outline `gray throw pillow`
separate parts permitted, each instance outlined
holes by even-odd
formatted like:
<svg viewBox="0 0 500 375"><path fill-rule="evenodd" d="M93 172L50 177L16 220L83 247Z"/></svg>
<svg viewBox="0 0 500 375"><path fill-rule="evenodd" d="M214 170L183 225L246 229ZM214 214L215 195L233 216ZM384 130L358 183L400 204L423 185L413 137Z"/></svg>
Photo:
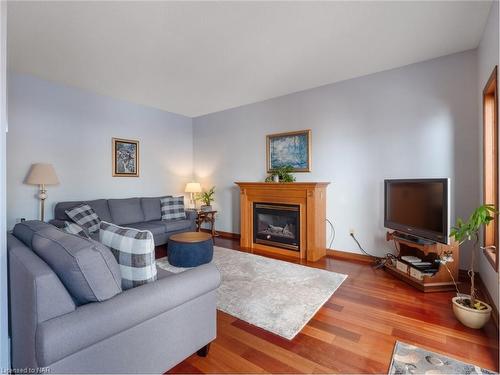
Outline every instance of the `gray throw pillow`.
<svg viewBox="0 0 500 375"><path fill-rule="evenodd" d="M157 272L155 260L155 248L153 236L151 232L147 230L139 230L132 228L121 227L101 220L99 235L99 241L106 246L110 248L119 265L121 273L121 281L122 289L124 290L155 281L157 276Z"/></svg>
<svg viewBox="0 0 500 375"><path fill-rule="evenodd" d="M184 199L183 195L178 197L165 197L160 200L161 206L161 215L162 213L161 220L173 220L186 219L186 216L184 204Z"/></svg>
<svg viewBox="0 0 500 375"><path fill-rule="evenodd" d="M88 230L89 233L93 233L98 232L99 228L100 219L93 209L87 204L82 204L70 209L65 211L68 216L77 224Z"/></svg>
<svg viewBox="0 0 500 375"><path fill-rule="evenodd" d="M61 228L64 232L80 236L80 237L89 239L90 237L89 233L82 227L79 225L75 223L67 221L64 221L64 226L65 227Z"/></svg>
<svg viewBox="0 0 500 375"><path fill-rule="evenodd" d="M57 275L73 297L76 303L80 305L91 302L101 302L111 298L122 291L120 269L113 255L109 249L96 241L67 234L57 228L53 227L40 230L33 235L32 244L32 250L47 263Z"/></svg>

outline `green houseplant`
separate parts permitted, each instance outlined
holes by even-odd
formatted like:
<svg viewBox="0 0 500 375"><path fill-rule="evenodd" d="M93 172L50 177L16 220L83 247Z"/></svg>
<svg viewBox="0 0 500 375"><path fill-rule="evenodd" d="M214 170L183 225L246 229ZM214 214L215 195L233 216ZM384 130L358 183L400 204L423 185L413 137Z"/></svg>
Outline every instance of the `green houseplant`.
<svg viewBox="0 0 500 375"><path fill-rule="evenodd" d="M293 171L293 167L289 165L284 165L273 170L272 174L265 179L265 182L276 182L275 180L275 176L279 177L278 178L278 182L293 182L295 181L295 177L291 174Z"/></svg>
<svg viewBox="0 0 500 375"><path fill-rule="evenodd" d="M198 194L197 194L196 198L204 204L199 208L204 211L208 211L212 210L211 202L215 201L215 186L212 187L212 188L207 191L202 192Z"/></svg>
<svg viewBox="0 0 500 375"><path fill-rule="evenodd" d="M486 204L476 208L470 217L464 222L461 218L457 218L456 224L452 229L449 236L458 242L459 246L469 241L473 241L473 248L471 252L471 261L468 273L471 282L470 295L463 295L458 293L457 297L453 297L453 308L456 318L469 328L481 328L489 320L492 310L490 306L484 302L476 299L475 278L475 274L474 269L476 252L480 250L479 242L481 229L487 226L494 218L497 213L497 211L493 205Z"/></svg>

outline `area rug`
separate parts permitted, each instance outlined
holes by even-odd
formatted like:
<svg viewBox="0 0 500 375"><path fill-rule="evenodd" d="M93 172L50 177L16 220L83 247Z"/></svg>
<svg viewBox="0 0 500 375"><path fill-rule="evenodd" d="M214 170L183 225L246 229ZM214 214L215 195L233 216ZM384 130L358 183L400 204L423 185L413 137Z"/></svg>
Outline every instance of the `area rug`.
<svg viewBox="0 0 500 375"><path fill-rule="evenodd" d="M223 248L215 246L213 261L220 271L222 276L222 282L217 292L217 308L233 316L290 340L293 339L342 283L348 275L313 268L243 252ZM185 271L185 268L178 268L169 264L167 258L162 258L156 261L159 267L171 272L177 273Z"/></svg>
<svg viewBox="0 0 500 375"><path fill-rule="evenodd" d="M470 364L453 359L438 353L428 351L413 345L397 341L394 350L389 373L390 375L409 374L495 374L495 372Z"/></svg>

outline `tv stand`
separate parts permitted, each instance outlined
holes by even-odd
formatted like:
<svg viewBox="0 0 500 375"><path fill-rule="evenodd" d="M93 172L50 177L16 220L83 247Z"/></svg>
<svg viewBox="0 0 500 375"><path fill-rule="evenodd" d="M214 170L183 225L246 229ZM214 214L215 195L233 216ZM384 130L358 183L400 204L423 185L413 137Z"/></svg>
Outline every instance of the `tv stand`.
<svg viewBox="0 0 500 375"><path fill-rule="evenodd" d="M434 292L450 290L455 290L453 279L458 282L459 259L459 250L458 243L454 242L448 245L424 240L424 242L416 242L411 239L404 238L397 232L387 232L386 237L386 241L394 241L399 251L395 260L389 261L384 265L387 272L424 292ZM435 270L432 275L424 275L421 270L401 258L404 256L413 256L422 259L422 261L430 263ZM447 263L448 271L445 265L434 261L440 258L446 254L453 258L453 262Z"/></svg>

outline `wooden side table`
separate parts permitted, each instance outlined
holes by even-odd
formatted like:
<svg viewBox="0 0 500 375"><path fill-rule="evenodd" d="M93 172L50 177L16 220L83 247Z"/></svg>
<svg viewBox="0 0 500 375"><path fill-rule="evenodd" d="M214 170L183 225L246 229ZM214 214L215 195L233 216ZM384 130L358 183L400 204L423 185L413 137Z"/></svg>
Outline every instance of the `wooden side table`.
<svg viewBox="0 0 500 375"><path fill-rule="evenodd" d="M202 223L210 223L211 233L213 237L219 236L219 235L215 230L215 214L218 212L214 210L215 211L197 211L197 220L196 218L197 230L199 233L201 226Z"/></svg>

